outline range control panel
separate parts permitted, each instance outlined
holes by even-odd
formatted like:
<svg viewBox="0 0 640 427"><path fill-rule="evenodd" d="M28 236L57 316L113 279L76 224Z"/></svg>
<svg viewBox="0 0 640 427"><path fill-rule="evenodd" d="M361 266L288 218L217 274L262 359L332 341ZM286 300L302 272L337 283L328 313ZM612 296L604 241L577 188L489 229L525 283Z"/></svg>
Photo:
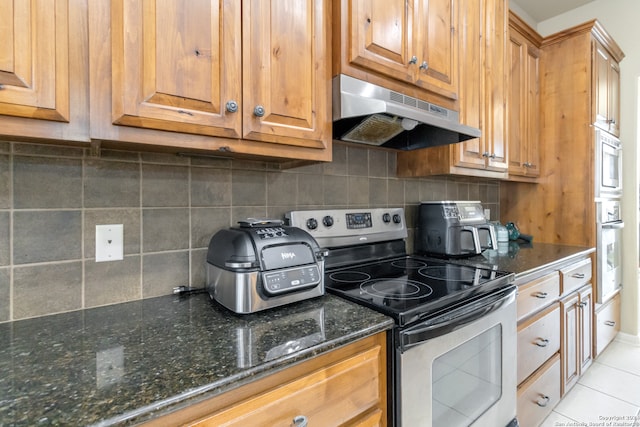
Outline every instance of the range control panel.
<svg viewBox="0 0 640 427"><path fill-rule="evenodd" d="M325 210L291 211L285 215L288 224L305 230L315 239L321 247L339 247L354 244L402 239L407 239L407 230L403 208L370 208L368 209L345 209Z"/></svg>

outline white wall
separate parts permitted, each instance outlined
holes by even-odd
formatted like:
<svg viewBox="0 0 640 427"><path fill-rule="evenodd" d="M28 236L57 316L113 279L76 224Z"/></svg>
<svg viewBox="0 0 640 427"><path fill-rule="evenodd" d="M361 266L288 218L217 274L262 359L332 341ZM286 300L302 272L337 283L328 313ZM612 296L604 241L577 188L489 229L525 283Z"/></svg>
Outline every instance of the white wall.
<svg viewBox="0 0 640 427"><path fill-rule="evenodd" d="M623 245L623 269L622 332L640 338L640 295L638 282L639 238L639 207L638 164L639 155L638 146L639 137L638 133L639 105L640 50L637 45L640 38L640 0L597 0L566 13L538 23L537 30L543 37L596 18L616 41L626 55L620 65L621 73L621 138L623 142L623 166L624 170L623 185L623 218L625 222L625 229Z"/></svg>

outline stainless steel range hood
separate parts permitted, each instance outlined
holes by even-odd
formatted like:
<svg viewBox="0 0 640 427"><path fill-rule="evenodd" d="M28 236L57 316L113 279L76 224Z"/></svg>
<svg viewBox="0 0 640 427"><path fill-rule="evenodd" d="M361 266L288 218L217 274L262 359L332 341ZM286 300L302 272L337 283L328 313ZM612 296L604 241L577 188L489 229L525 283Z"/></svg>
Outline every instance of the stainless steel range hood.
<svg viewBox="0 0 640 427"><path fill-rule="evenodd" d="M360 80L341 74L333 78L333 139L403 150L409 150L456 143L481 136L480 129L460 124L458 112L421 100Z"/></svg>

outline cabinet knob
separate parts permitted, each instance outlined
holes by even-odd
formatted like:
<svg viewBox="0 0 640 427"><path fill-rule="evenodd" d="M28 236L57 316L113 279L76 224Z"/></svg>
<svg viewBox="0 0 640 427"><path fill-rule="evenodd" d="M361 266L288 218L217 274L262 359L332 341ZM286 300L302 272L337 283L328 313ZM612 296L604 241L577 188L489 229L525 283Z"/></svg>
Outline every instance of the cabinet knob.
<svg viewBox="0 0 640 427"><path fill-rule="evenodd" d="M482 156L486 158L487 157L489 157L489 152L484 152L483 151Z"/></svg>
<svg viewBox="0 0 640 427"><path fill-rule="evenodd" d="M580 303L579 302L579 306L582 308L586 307L588 303L585 301Z"/></svg>
<svg viewBox="0 0 640 427"><path fill-rule="evenodd" d="M497 157L495 153L493 153L488 156L492 159L495 159Z"/></svg>
<svg viewBox="0 0 640 427"><path fill-rule="evenodd" d="M426 71L429 67L427 62L425 61L423 61L419 67L420 70L422 70Z"/></svg>
<svg viewBox="0 0 640 427"><path fill-rule="evenodd" d="M308 423L307 417L302 415L299 415L295 417L294 418L291 426L294 427L307 427Z"/></svg>
<svg viewBox="0 0 640 427"><path fill-rule="evenodd" d="M413 55L415 56L412 56L408 63L409 64L416 64L417 62L417 56Z"/></svg>
<svg viewBox="0 0 640 427"><path fill-rule="evenodd" d="M524 162L523 165L523 167L528 168L529 168L533 165L532 164L528 162Z"/></svg>
<svg viewBox="0 0 640 427"><path fill-rule="evenodd" d="M536 402L538 406L542 407L546 407L550 400L549 396L543 395L541 396L540 396Z"/></svg>
<svg viewBox="0 0 640 427"><path fill-rule="evenodd" d="M253 112L256 117L263 117L265 113L265 110L263 106L259 105L255 107Z"/></svg>
<svg viewBox="0 0 640 427"><path fill-rule="evenodd" d="M230 113L234 113L238 111L238 104L233 100L231 100L226 103L226 111Z"/></svg>

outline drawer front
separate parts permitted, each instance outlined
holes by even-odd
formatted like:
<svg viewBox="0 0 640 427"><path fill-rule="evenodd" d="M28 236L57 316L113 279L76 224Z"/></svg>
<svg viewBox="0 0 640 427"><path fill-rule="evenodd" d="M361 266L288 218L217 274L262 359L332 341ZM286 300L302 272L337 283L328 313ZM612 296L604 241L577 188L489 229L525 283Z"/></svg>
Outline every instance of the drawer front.
<svg viewBox="0 0 640 427"><path fill-rule="evenodd" d="M616 336L620 329L620 294L617 295L596 312L595 318L596 338L596 352L595 356L597 357L604 349Z"/></svg>
<svg viewBox="0 0 640 427"><path fill-rule="evenodd" d="M566 294L581 287L584 284L590 282L592 275L592 268L591 259L589 258L578 262L577 262L561 270L561 294Z"/></svg>
<svg viewBox="0 0 640 427"><path fill-rule="evenodd" d="M518 388L517 411L517 417L521 426L539 426L560 400L560 373L561 369L560 356L556 355L528 380Z"/></svg>
<svg viewBox="0 0 640 427"><path fill-rule="evenodd" d="M519 385L560 349L560 308L558 302L543 311L539 314L524 322L518 326L518 360L517 381Z"/></svg>
<svg viewBox="0 0 640 427"><path fill-rule="evenodd" d="M517 307L518 321L530 315L557 300L560 295L560 278L558 273L555 272L522 285L518 287Z"/></svg>
<svg viewBox="0 0 640 427"><path fill-rule="evenodd" d="M375 410L382 398L379 392L381 388L379 371L381 348L378 347L302 377L265 393L257 395L192 425L203 426L291 425L295 417L304 416L310 425L340 425L346 421L361 418L365 425L375 423L382 413Z"/></svg>

